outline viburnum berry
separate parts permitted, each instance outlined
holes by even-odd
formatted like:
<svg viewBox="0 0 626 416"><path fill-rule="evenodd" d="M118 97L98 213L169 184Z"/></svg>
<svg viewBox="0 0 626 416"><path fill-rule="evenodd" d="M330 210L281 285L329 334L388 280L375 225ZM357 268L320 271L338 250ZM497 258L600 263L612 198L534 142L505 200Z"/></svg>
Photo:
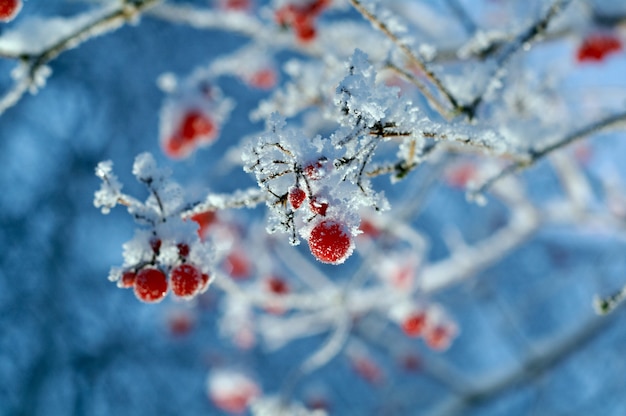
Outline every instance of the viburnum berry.
<svg viewBox="0 0 626 416"><path fill-rule="evenodd" d="M363 235L367 236L371 238L376 238L380 236L381 232L380 228L373 222L367 218L363 218L361 221L359 228L362 231Z"/></svg>
<svg viewBox="0 0 626 416"><path fill-rule="evenodd" d="M224 266L225 270L229 275L235 279L245 279L249 277L251 273L251 267L250 262L244 252L238 249L235 249L229 253L225 260Z"/></svg>
<svg viewBox="0 0 626 416"><path fill-rule="evenodd" d="M19 12L22 6L22 0L0 0L0 22L7 22L13 19Z"/></svg>
<svg viewBox="0 0 626 416"><path fill-rule="evenodd" d="M373 360L368 357L364 356L355 356L351 358L351 362L353 370L360 376L365 380L373 384L380 383L383 379L383 375L382 371L378 365Z"/></svg>
<svg viewBox="0 0 626 416"><path fill-rule="evenodd" d="M468 186L469 182L475 179L477 174L477 170L475 164L470 162L466 162L454 166L450 169L446 171L445 176L446 183L450 186L454 188L464 189Z"/></svg>
<svg viewBox="0 0 626 416"><path fill-rule="evenodd" d="M303 171L304 175L308 178L312 180L317 180L321 179L324 175L324 163L326 160L322 158L308 164L304 166Z"/></svg>
<svg viewBox="0 0 626 416"><path fill-rule="evenodd" d="M133 287L136 277L136 273L133 271L127 271L123 273L121 277L118 281L118 287L123 288L129 288Z"/></svg>
<svg viewBox="0 0 626 416"><path fill-rule="evenodd" d="M353 241L347 230L345 225L335 220L324 220L314 226L310 234L308 241L311 253L320 261L324 263L335 264L343 263L350 255L353 249Z"/></svg>
<svg viewBox="0 0 626 416"><path fill-rule="evenodd" d="M424 332L427 326L428 317L425 311L416 311L411 313L406 317L402 323L402 329L405 334L411 337L418 337L424 334Z"/></svg>
<svg viewBox="0 0 626 416"><path fill-rule="evenodd" d="M251 74L246 80L248 84L256 88L267 90L272 88L276 85L277 81L277 76L275 70L271 68L262 68L257 71Z"/></svg>
<svg viewBox="0 0 626 416"><path fill-rule="evenodd" d="M212 136L215 130L215 126L212 120L198 110L190 110L183 118L180 128L180 132L181 138L185 141L192 141L200 137Z"/></svg>
<svg viewBox="0 0 626 416"><path fill-rule="evenodd" d="M160 239L155 237L150 240L150 245L154 254L157 255L160 253L160 248L162 243Z"/></svg>
<svg viewBox="0 0 626 416"><path fill-rule="evenodd" d="M189 218L195 222L199 225L198 233L201 238L205 238L207 234L208 230L217 220L217 216L215 211L205 211L207 212L202 212L194 215Z"/></svg>
<svg viewBox="0 0 626 416"><path fill-rule="evenodd" d="M298 187L295 186L290 188L289 192L288 197L289 202L293 208L297 210L302 204L306 198L306 194L305 191Z"/></svg>
<svg viewBox="0 0 626 416"><path fill-rule="evenodd" d="M329 205L328 203L319 199L315 197L313 197L310 202L309 206L312 212L322 216L325 216Z"/></svg>
<svg viewBox="0 0 626 416"><path fill-rule="evenodd" d="M287 282L283 279L278 277L269 277L266 281L266 286L269 291L275 294L279 295L283 295L289 293L289 286Z"/></svg>
<svg viewBox="0 0 626 416"><path fill-rule="evenodd" d="M218 130L216 124L208 115L197 109L193 109L185 113L180 122L178 127L168 139L163 143L163 147L166 154L173 158L183 158L188 156L199 143L205 142L211 142L217 136Z"/></svg>
<svg viewBox="0 0 626 416"><path fill-rule="evenodd" d="M177 311L168 316L167 321L168 327L171 334L175 336L183 336L188 334L193 328L194 324L194 320L192 316L187 312Z"/></svg>
<svg viewBox="0 0 626 416"><path fill-rule="evenodd" d="M185 258L189 255L190 251L189 245L185 243L178 243L177 246L178 252L180 257Z"/></svg>
<svg viewBox="0 0 626 416"><path fill-rule="evenodd" d="M314 25L314 21L317 17L330 3L328 0L315 0L304 5L287 4L276 11L275 17L278 24L284 27L292 27L296 35L297 39L305 43L314 39L316 35L316 31Z"/></svg>
<svg viewBox="0 0 626 416"><path fill-rule="evenodd" d="M425 342L430 348L441 351L446 350L451 344L453 338L455 334L454 328L444 324L440 324L428 329L424 335Z"/></svg>
<svg viewBox="0 0 626 416"><path fill-rule="evenodd" d="M608 55L622 50L622 44L619 38L612 34L607 33L603 34L598 33L590 35L583 40L583 42L579 47L577 53L577 58L578 62L583 62L587 61L598 62L602 61Z"/></svg>
<svg viewBox="0 0 626 416"><path fill-rule="evenodd" d="M139 300L149 303L155 303L161 301L166 296L168 288L168 283L165 274L159 270L154 268L146 268L137 273L134 283L134 293Z"/></svg>
<svg viewBox="0 0 626 416"><path fill-rule="evenodd" d="M244 11L250 9L251 5L251 0L220 0L220 8L227 10L233 10Z"/></svg>
<svg viewBox="0 0 626 416"><path fill-rule="evenodd" d="M191 299L201 291L203 284L203 279L201 271L191 264L181 264L173 269L170 274L170 282L173 293L177 296L186 299Z"/></svg>
<svg viewBox="0 0 626 416"><path fill-rule="evenodd" d="M208 394L215 406L227 412L237 414L243 413L250 402L262 393L256 382L243 374L231 371L217 371L209 376L208 383Z"/></svg>

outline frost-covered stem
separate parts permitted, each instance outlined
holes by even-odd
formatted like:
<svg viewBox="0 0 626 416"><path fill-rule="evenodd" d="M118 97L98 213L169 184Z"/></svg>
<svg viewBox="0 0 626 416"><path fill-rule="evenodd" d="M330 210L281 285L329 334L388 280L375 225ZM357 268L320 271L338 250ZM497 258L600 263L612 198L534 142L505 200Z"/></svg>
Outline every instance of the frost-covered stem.
<svg viewBox="0 0 626 416"><path fill-rule="evenodd" d="M479 195L483 193L504 177L522 170L531 166L552 152L568 145L574 142L604 130L615 127L626 122L626 112L616 114L612 115L588 125L567 135L556 141L541 148L535 149L531 149L528 153L527 157L519 161L509 165L499 172L486 180L475 190L470 193L474 196Z"/></svg>
<svg viewBox="0 0 626 416"><path fill-rule="evenodd" d="M611 319L600 319L593 316L581 325L576 327L572 332L554 340L540 353L532 354L517 367L506 373L501 373L487 379L486 383L478 383L474 379L464 394L452 398L434 410L431 414L449 416L459 414L465 414L468 405L474 405L517 386L526 385L529 381L541 376L549 369L559 364L576 352L580 350L583 345L595 339L611 323Z"/></svg>
<svg viewBox="0 0 626 416"><path fill-rule="evenodd" d="M563 152L556 152L551 155L550 159L557 174L560 182L574 210L582 213L589 205L593 200L593 192L590 184L587 178L581 170L571 155Z"/></svg>
<svg viewBox="0 0 626 416"><path fill-rule="evenodd" d="M394 72L415 86L424 96L433 108L447 120L451 120L454 116L454 114L445 108L422 82L414 75L391 62L387 62L385 65L386 68Z"/></svg>
<svg viewBox="0 0 626 416"><path fill-rule="evenodd" d="M495 59L495 65L483 90L470 104L465 107L464 112L472 119L475 115L476 111L483 101L488 92L492 90L496 84L497 86L505 73L503 69L514 55L522 49L528 48L530 44L545 34L548 25L556 15L568 5L571 0L555 0L542 17L526 30L519 35L506 46L501 54Z"/></svg>
<svg viewBox="0 0 626 416"><path fill-rule="evenodd" d="M277 257L281 259L284 264L293 271L295 276L314 290L318 290L323 288L334 287L334 283L323 273L316 267L303 255L291 245L284 243L284 240L280 240L279 244L274 251Z"/></svg>
<svg viewBox="0 0 626 416"><path fill-rule="evenodd" d="M503 257L510 251L521 244L538 228L541 223L533 206L526 202L519 201L517 206L513 206L512 216L509 224L483 240L471 246L460 247L446 259L427 266L423 269L419 289L426 293L437 291L475 275L478 271L487 267Z"/></svg>
<svg viewBox="0 0 626 416"><path fill-rule="evenodd" d="M215 211L227 209L252 208L266 201L268 197L267 193L256 187L245 190L238 190L230 194L209 194L205 201L192 204L192 207L180 214L183 218L187 218L191 217L195 214L210 211Z"/></svg>
<svg viewBox="0 0 626 416"><path fill-rule="evenodd" d="M600 298L599 296L595 295L593 302L594 309L598 315L606 315L612 312L622 303L626 300L626 285L623 288L609 296L604 298Z"/></svg>
<svg viewBox="0 0 626 416"><path fill-rule="evenodd" d="M463 108L461 107L456 99L432 70L427 65L423 60L419 57L403 42L397 37L385 23L381 21L373 14L363 6L360 0L350 0L355 9L365 17L375 28L379 30L385 35L399 48L403 51L410 61L414 63L419 69L444 96L456 112L464 112ZM437 105L433 107L438 111L441 105ZM441 115L446 117L447 112Z"/></svg>
<svg viewBox="0 0 626 416"><path fill-rule="evenodd" d="M227 13L200 9L191 5L165 3L152 8L149 12L150 16L174 23L188 25L194 28L201 29L223 30L241 34L253 38L258 37L264 33L264 28L260 21L251 15L243 13Z"/></svg>
<svg viewBox="0 0 626 416"><path fill-rule="evenodd" d="M335 316L335 328L321 347L301 364L298 368L294 369L286 379L281 389L281 400L285 403L289 403L294 390L301 378L324 366L340 353L344 346L350 332L351 326L351 322L350 315L344 310L338 310Z"/></svg>
<svg viewBox="0 0 626 416"><path fill-rule="evenodd" d="M8 108L16 104L35 81L36 75L41 68L64 52L75 47L89 39L115 30L122 26L127 22L137 18L143 11L162 0L124 0L118 8L86 24L67 36L60 39L55 43L39 53L31 53L13 54L0 50L0 57L19 60L25 65L28 76L0 99L0 115Z"/></svg>
<svg viewBox="0 0 626 416"><path fill-rule="evenodd" d="M28 90L29 90L31 82L27 79L21 79L13 85L11 89L0 98L0 116L9 108L15 105Z"/></svg>

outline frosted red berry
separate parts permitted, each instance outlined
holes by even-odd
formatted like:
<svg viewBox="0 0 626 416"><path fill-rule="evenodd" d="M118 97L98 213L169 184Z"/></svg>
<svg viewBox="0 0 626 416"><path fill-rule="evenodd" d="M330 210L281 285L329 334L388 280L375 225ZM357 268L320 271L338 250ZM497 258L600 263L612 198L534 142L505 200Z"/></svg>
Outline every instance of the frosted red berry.
<svg viewBox="0 0 626 416"><path fill-rule="evenodd" d="M0 0L0 22L7 22L13 19L19 12L22 6L22 0Z"/></svg>
<svg viewBox="0 0 626 416"><path fill-rule="evenodd" d="M402 329L405 334L412 337L417 337L421 336L424 332L426 328L427 324L427 314L423 311L418 311L410 314L406 317L402 323Z"/></svg>
<svg viewBox="0 0 626 416"><path fill-rule="evenodd" d="M326 0L315 0L303 5L287 4L276 11L275 17L278 24L284 27L292 27L298 40L304 43L312 41L316 37L315 20L324 9L329 5L330 1Z"/></svg>
<svg viewBox="0 0 626 416"><path fill-rule="evenodd" d="M176 296L189 299L195 296L202 288L202 273L194 266L190 264L182 264L173 269L170 274L170 282L172 291Z"/></svg>
<svg viewBox="0 0 626 416"><path fill-rule="evenodd" d="M249 277L251 273L251 266L250 262L244 252L237 249L229 253L225 260L224 266L225 270L232 278L237 279L245 279Z"/></svg>
<svg viewBox="0 0 626 416"><path fill-rule="evenodd" d="M180 132L181 138L185 141L192 141L202 136L209 136L213 134L215 130L215 126L212 120L197 110L192 110L185 115L181 123Z"/></svg>
<svg viewBox="0 0 626 416"><path fill-rule="evenodd" d="M326 202L319 199L315 197L313 197L310 202L309 206L312 212L313 212L319 215L324 216L326 215L329 204Z"/></svg>
<svg viewBox="0 0 626 416"><path fill-rule="evenodd" d="M266 280L266 286L269 291L275 294L279 295L283 295L289 293L289 286L286 281L278 277L271 277Z"/></svg>
<svg viewBox="0 0 626 416"><path fill-rule="evenodd" d="M157 255L160 253L161 244L162 244L161 240L155 237L150 240L150 245L154 254Z"/></svg>
<svg viewBox="0 0 626 416"><path fill-rule="evenodd" d="M252 86L256 88L263 89L267 90L272 88L276 85L277 79L276 71L271 68L262 68L255 72L248 78L247 82Z"/></svg>
<svg viewBox="0 0 626 416"><path fill-rule="evenodd" d="M193 108L183 115L178 126L167 139L163 142L163 148L166 154L173 158L183 158L189 156L196 147L201 143L211 142L217 136L218 130L216 123L210 116L201 111Z"/></svg>
<svg viewBox="0 0 626 416"><path fill-rule="evenodd" d="M324 220L313 227L308 240L310 251L318 260L324 263L335 264L343 263L349 256L353 249L353 242L351 237L348 233L344 224L333 220Z"/></svg>
<svg viewBox="0 0 626 416"><path fill-rule="evenodd" d="M306 198L306 194L305 191L298 187L293 186L295 187L290 188L289 192L288 197L289 202L292 207L297 210L302 204Z"/></svg>
<svg viewBox="0 0 626 416"><path fill-rule="evenodd" d="M309 163L303 167L303 171L304 175L308 178L312 180L317 180L321 179L324 175L324 164L322 159Z"/></svg>
<svg viewBox="0 0 626 416"><path fill-rule="evenodd" d="M451 344L452 340L454 336L454 331L449 327L445 325L441 324L431 328L424 334L424 338L427 345L432 349L442 351L447 349Z"/></svg>
<svg viewBox="0 0 626 416"><path fill-rule="evenodd" d="M243 11L247 10L251 8L251 0L221 0L220 4L221 8L225 9L226 10L234 10Z"/></svg>
<svg viewBox="0 0 626 416"><path fill-rule="evenodd" d="M186 258L189 255L190 251L189 245L185 243L179 243L177 246L178 252L180 257Z"/></svg>
<svg viewBox="0 0 626 416"><path fill-rule="evenodd" d="M217 218L215 211L206 211L208 212L203 212L196 214L191 217L191 220L195 222L199 225L198 233L201 238L205 238L210 227L216 222Z"/></svg>
<svg viewBox="0 0 626 416"><path fill-rule="evenodd" d="M161 301L167 295L168 286L167 279L164 273L157 269L151 268L141 270L137 274L134 283L134 293L139 300L149 303L153 303Z"/></svg>
<svg viewBox="0 0 626 416"><path fill-rule="evenodd" d="M127 271L122 274L122 275L119 281L118 282L118 287L123 288L129 288L133 287L136 277L136 273L132 271Z"/></svg>
<svg viewBox="0 0 626 416"><path fill-rule="evenodd" d="M594 34L590 35L584 39L582 44L579 47L577 53L577 58L578 62L586 62L584 61L598 62L602 61L607 56L618 51L622 50L622 44L619 38L612 34Z"/></svg>

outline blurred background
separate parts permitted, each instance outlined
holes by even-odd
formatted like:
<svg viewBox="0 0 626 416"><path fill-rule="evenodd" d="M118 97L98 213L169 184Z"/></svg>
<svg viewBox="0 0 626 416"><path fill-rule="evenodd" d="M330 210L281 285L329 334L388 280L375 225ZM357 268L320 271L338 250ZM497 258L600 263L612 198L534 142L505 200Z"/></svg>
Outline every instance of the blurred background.
<svg viewBox="0 0 626 416"><path fill-rule="evenodd" d="M312 336L270 353L261 345L241 351L219 335L220 292L212 289L191 308L169 299L155 306L139 303L131 291L121 290L107 280L109 268L122 262L121 245L133 236L134 223L121 207L104 217L93 205L93 195L100 185L93 172L98 161L112 159L127 192L141 196L144 191L129 174L135 155L150 150L160 163L172 167L175 179L184 184L223 192L254 185L254 181L237 167L223 163L226 150L244 135L262 129L262 124L250 122L247 115L267 93L252 90L233 78L225 78L220 85L226 95L236 98L237 105L218 142L178 164L164 158L158 143L159 112L164 98L155 81L163 73L187 74L216 55L237 48L245 39L232 35L180 26L146 16L139 23L91 40L51 62L53 76L37 95L28 95L0 118L0 415L223 415L207 397L205 380L213 367L230 366L246 369L268 394L276 393L291 370L324 341L324 336ZM461 331L447 352L431 351L420 340L407 339L398 328L387 324L375 340L356 330L354 337L381 370L380 377L367 381L342 354L302 382L295 393L302 402L325 401L332 415L626 415L625 380L626 316L621 308L605 318L596 316L591 305L594 294L608 295L626 283L625 233L554 227L545 228L501 261L468 280L436 294L432 300L442 303ZM442 184L430 191L420 214L412 224L430 239L432 261L447 255L441 235L448 224L455 224L469 242L490 234L507 216L505 208L494 202L482 208L466 202L464 192ZM596 184L607 170L623 173L624 132L600 134L586 142L591 152L585 173ZM29 15L70 16L93 6L82 2L27 0L18 20L0 26L0 34ZM543 201L559 197L554 173L544 163L523 174L533 197ZM401 198L421 179L419 171L395 186L380 180L391 200ZM599 68L578 74L580 85L596 82L623 90L623 80L598 78ZM14 62L0 59L0 91L8 88ZM611 59L612 73L626 73L626 60L623 51ZM563 59L572 59L574 42L562 46ZM262 216L263 210L231 214L246 219ZM331 271L335 277L355 267L350 262ZM390 342L402 346L390 352Z"/></svg>

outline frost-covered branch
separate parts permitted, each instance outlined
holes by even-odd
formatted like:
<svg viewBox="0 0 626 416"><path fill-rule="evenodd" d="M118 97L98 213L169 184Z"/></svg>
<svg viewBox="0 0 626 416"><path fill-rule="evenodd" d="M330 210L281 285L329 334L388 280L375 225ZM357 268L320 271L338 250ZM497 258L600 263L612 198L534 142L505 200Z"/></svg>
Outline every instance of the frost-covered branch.
<svg viewBox="0 0 626 416"><path fill-rule="evenodd" d="M0 98L0 115L7 109L16 104L27 90L34 92L45 83L45 79L51 74L47 64L66 51L72 49L92 38L116 30L125 24L136 20L147 9L153 6L161 0L124 0L114 7L106 6L94 12L89 12L70 19L52 19L48 22L34 19L18 28L3 34L0 38L0 58L13 59L20 61L20 67L14 74L15 82L14 87Z"/></svg>
<svg viewBox="0 0 626 416"><path fill-rule="evenodd" d="M626 112L622 112L607 117L583 127L568 134L563 137L548 144L528 151L526 157L522 160L511 164L486 180L476 189L470 192L474 196L482 194L504 177L516 173L533 165L551 153L572 143L585 138L602 131L609 129L618 127L626 122Z"/></svg>

